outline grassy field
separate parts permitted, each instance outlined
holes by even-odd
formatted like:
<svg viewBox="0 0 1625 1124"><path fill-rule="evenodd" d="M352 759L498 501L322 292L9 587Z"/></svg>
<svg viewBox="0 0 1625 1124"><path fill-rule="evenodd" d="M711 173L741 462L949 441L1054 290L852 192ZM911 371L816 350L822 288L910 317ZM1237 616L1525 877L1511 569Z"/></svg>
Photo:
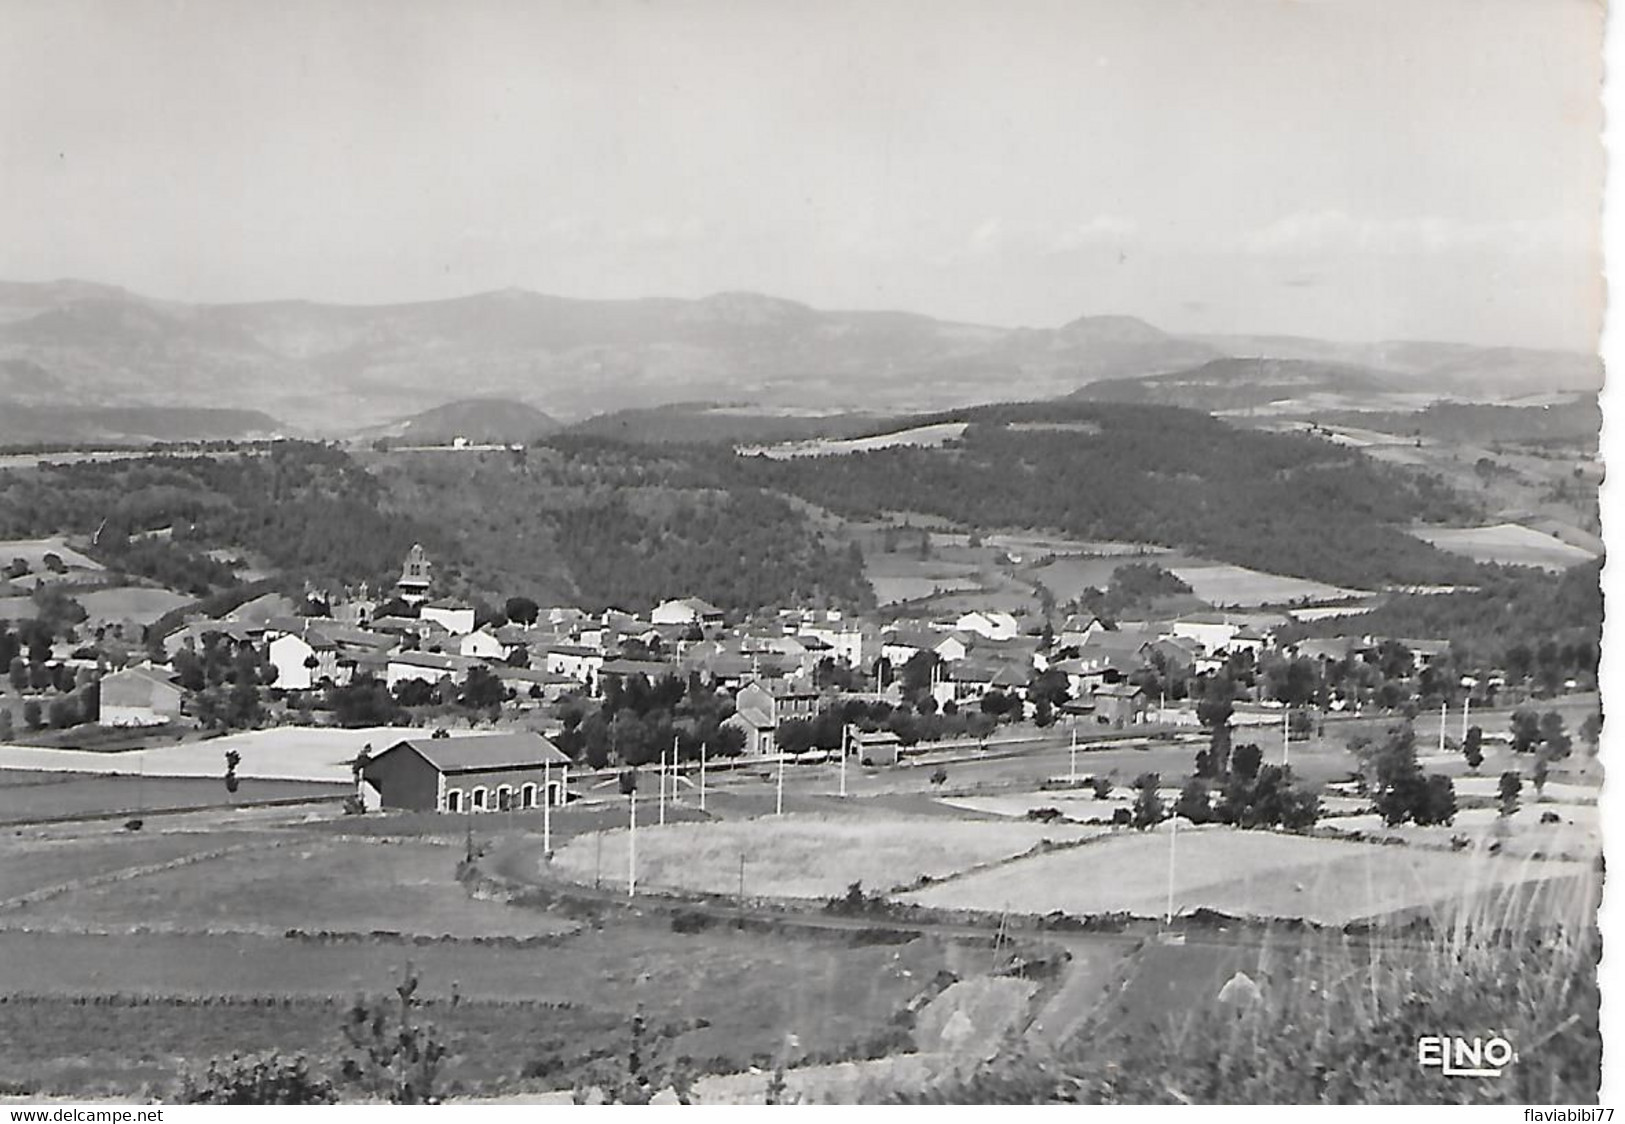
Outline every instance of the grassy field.
<svg viewBox="0 0 1625 1124"><path fill-rule="evenodd" d="M1173 907L1176 913L1206 908L1237 916L1299 918L1333 925L1419 907L1478 890L1526 881L1573 876L1585 869L1584 864L1552 861L1536 862L1485 854L1359 843L1208 827L1180 833L1174 862ZM1167 907L1171 833L1163 829L1150 833L1125 833L1075 849L1039 856L905 895L906 900L933 907L1043 914L1055 909L1078 915L1123 912L1145 917L1160 917Z"/></svg>
<svg viewBox="0 0 1625 1124"><path fill-rule="evenodd" d="M1073 826L926 819L791 815L736 821L640 828L637 843L639 886L722 894L737 893L741 858L745 860L746 896L820 898L838 895L856 880L874 891L909 884L923 875L937 878L1021 854L1045 839L1059 841L1083 838L1090 830ZM628 832L619 829L597 836L580 836L555 854L554 870L578 881L592 882L598 870L604 885L626 886Z"/></svg>
<svg viewBox="0 0 1625 1124"><path fill-rule="evenodd" d="M741 447L738 451L741 456L763 455L775 459L852 454L899 446L927 448L939 446L962 437L967 425L961 421L916 427L868 437L847 439L831 439L821 438L770 445Z"/></svg>
<svg viewBox="0 0 1625 1124"><path fill-rule="evenodd" d="M90 622L131 620L143 624L149 624L176 608L190 603L192 599L165 589L128 586L99 590L77 595L76 598L85 609Z"/></svg>
<svg viewBox="0 0 1625 1124"><path fill-rule="evenodd" d="M28 563L31 571L39 572L45 569L44 556L49 553L58 554L67 568L97 571L104 569L101 565L68 545L60 538L24 540L0 540L0 558L8 562L19 557Z"/></svg>
<svg viewBox="0 0 1625 1124"><path fill-rule="evenodd" d="M1285 604L1302 600L1331 600L1359 596L1361 592L1298 578L1276 575L1232 565L1205 564L1169 565L1169 569L1189 585L1196 597L1216 606L1243 607Z"/></svg>
<svg viewBox="0 0 1625 1124"><path fill-rule="evenodd" d="M1468 557L1476 561L1536 567L1552 571L1560 571L1595 558L1594 553L1537 530L1511 523L1503 523L1493 526L1459 529L1419 528L1412 531L1415 536L1443 550Z"/></svg>
<svg viewBox="0 0 1625 1124"><path fill-rule="evenodd" d="M462 851L457 847L424 843L387 843L322 840L261 847L62 895L6 915L11 924L39 928L116 932L149 929L188 932L241 932L277 935L294 928L310 932L390 932L437 937L546 936L575 930L576 923L540 910L513 908L493 901L471 900L453 875Z"/></svg>
<svg viewBox="0 0 1625 1124"><path fill-rule="evenodd" d="M159 809L243 806L277 800L338 798L350 791L349 786L293 781L242 779L235 794L227 792L221 777L207 778L120 776L0 769L0 824L29 822L63 817L114 814L137 815Z"/></svg>
<svg viewBox="0 0 1625 1124"><path fill-rule="evenodd" d="M178 859L267 838L253 833L212 832L135 833L109 832L64 838L37 834L19 834L0 841L0 903L24 895L122 871L168 863Z"/></svg>

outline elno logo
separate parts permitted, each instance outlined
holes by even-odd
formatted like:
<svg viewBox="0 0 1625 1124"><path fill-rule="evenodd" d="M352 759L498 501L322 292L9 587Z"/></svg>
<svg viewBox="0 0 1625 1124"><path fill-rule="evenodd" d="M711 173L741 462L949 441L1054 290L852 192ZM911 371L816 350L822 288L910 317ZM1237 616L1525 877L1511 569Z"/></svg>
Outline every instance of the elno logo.
<svg viewBox="0 0 1625 1124"><path fill-rule="evenodd" d="M1458 1036L1430 1035L1417 1038L1418 1064L1424 1068L1437 1068L1446 1077L1492 1078L1501 1076L1505 1068L1517 1060L1517 1054L1510 1042L1499 1036L1466 1038Z"/></svg>

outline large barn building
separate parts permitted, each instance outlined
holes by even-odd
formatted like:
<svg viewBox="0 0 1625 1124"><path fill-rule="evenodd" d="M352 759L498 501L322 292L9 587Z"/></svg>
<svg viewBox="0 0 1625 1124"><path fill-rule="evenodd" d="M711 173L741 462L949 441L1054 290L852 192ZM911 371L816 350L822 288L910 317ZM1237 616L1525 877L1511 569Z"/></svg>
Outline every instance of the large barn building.
<svg viewBox="0 0 1625 1124"><path fill-rule="evenodd" d="M457 737L424 737L402 740L370 758L362 768L362 801L367 807L456 813L516 810L539 807L546 801L555 806L564 804L570 759L546 738L530 732Z"/></svg>

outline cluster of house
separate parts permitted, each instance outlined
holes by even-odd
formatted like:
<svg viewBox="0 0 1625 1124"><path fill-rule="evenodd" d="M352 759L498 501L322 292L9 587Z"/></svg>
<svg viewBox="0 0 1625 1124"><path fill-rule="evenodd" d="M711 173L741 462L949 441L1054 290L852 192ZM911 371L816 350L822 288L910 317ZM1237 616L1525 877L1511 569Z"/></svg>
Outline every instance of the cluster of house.
<svg viewBox="0 0 1625 1124"><path fill-rule="evenodd" d="M540 609L534 623L481 624L471 604L433 596L432 566L420 547L412 548L393 593L417 615L379 615L380 602L361 593L328 598L331 616L297 615L287 598L267 597L248 603L224 620L191 621L162 640L171 658L213 633L235 644L253 646L277 670L273 687L284 693L308 692L368 677L395 691L414 680L430 688L463 684L476 667L498 679L511 708L536 709L566 693L602 696L615 681L671 675L732 694L747 753L772 753L777 729L785 720L811 718L832 698L823 665L849 669L845 684L872 698L900 700L902 669L922 653L931 654L928 691L942 709L977 707L992 691L1023 700L1036 673L1059 672L1068 687L1062 715L1117 728L1144 721L1195 722L1188 708L1167 708L1130 680L1151 665L1173 676L1217 672L1238 650L1259 654L1276 647L1276 632L1290 618L1266 613L1195 613L1164 621L1107 625L1093 616L1070 616L1052 636L1036 636L1008 612L976 611L938 622L884 626L831 611L785 609L729 626L719 608L695 597L667 600L644 616L612 610L595 615L564 607ZM184 694L164 667L131 667L102 679L102 722L113 726L173 722L183 714ZM1301 642L1292 653L1340 660L1374 646L1373 638ZM1430 659L1444 649L1438 642L1405 641L1418 660Z"/></svg>

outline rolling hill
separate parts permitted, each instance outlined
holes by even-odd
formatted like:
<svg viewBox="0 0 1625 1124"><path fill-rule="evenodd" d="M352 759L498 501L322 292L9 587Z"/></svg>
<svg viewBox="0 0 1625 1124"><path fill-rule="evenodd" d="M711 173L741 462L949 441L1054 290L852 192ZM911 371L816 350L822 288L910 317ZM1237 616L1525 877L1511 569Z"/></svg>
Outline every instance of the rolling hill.
<svg viewBox="0 0 1625 1124"><path fill-rule="evenodd" d="M1323 393L1364 394L1363 380L1393 378L1399 391L1486 400L1557 389L1595 388L1600 366L1587 356L1439 343L1342 344L1288 338L1182 337L1130 316L1083 316L1056 328L1010 328L946 321L902 311L831 311L761 294L728 291L699 299L584 300L511 289L437 301L360 306L294 300L233 304L190 304L150 298L111 286L64 281L0 284L0 405L192 406L198 403L269 413L296 431L336 435L388 424L443 404L450 392L466 399L504 399L536 406L563 420L683 402L745 402L766 412L908 414L1002 400L1060 397L1084 384L1167 375L1234 358L1311 361L1325 367Z"/></svg>
<svg viewBox="0 0 1625 1124"><path fill-rule="evenodd" d="M1218 359L1186 371L1143 378L1103 380L1080 387L1071 397L1078 400L1176 406L1218 413L1230 411L1280 411L1300 408L1375 407L1400 400L1407 392L1401 381L1364 367L1322 361L1248 358Z"/></svg>
<svg viewBox="0 0 1625 1124"><path fill-rule="evenodd" d="M482 398L455 401L360 433L358 437L369 440L383 439L413 445L434 445L450 443L459 438L475 443L530 443L557 431L562 427L557 420L525 403L505 399Z"/></svg>

